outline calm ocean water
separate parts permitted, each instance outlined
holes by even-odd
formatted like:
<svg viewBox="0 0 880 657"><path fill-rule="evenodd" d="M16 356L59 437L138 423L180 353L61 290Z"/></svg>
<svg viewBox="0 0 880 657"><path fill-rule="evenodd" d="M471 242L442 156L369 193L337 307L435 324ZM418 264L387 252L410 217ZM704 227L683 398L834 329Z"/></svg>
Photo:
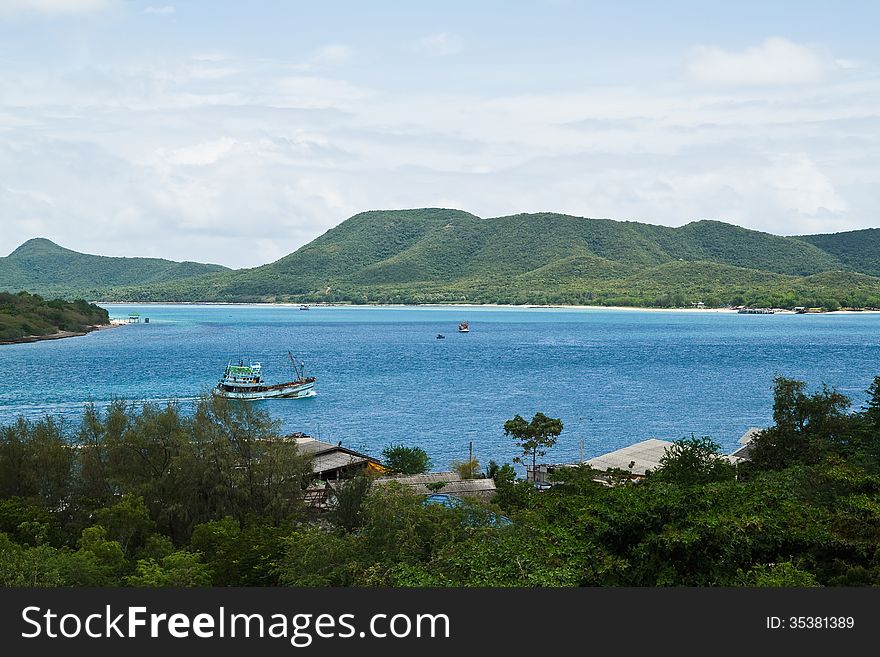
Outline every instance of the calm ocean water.
<svg viewBox="0 0 880 657"><path fill-rule="evenodd" d="M824 382L851 396L859 407L873 376L880 373L880 315L751 315L584 309L509 309L482 307L314 307L310 310L267 306L107 305L112 317L126 316L133 309L151 321L70 339L0 347L0 425L22 415L34 419L51 413L77 422L86 401L102 404L114 398L187 401L210 390L229 359L243 357L263 361L267 380L289 377L288 348L305 361L308 372L318 377L316 397L259 402L290 431L300 431L376 455L390 442L424 446L437 469L445 469L452 459L466 459L470 440L480 461L508 461L517 453L502 431L503 422L517 413L529 418L536 410L563 419L565 430L547 460L559 462L578 459L582 447L586 458L650 437L674 439L692 434L709 435L729 451L747 427L767 425L771 415L771 383L776 374L803 379L814 389ZM461 320L469 320L472 332L460 335L455 328Z"/></svg>

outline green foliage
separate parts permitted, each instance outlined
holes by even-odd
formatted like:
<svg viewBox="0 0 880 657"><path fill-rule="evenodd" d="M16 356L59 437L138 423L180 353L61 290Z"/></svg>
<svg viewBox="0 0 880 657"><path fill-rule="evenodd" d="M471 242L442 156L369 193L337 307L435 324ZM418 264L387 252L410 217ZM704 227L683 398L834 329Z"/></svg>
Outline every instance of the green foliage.
<svg viewBox="0 0 880 657"><path fill-rule="evenodd" d="M780 563L756 565L747 572L742 574L740 585L750 587L795 587L799 588L812 587L818 587L819 585L813 573L799 569L789 561Z"/></svg>
<svg viewBox="0 0 880 657"><path fill-rule="evenodd" d="M0 586L551 586L880 586L880 428L876 423L877 380L865 409L850 413L849 399L827 388L811 394L803 382L779 378L774 387L774 423L753 442L754 460L737 465L737 477L708 437L677 440L656 471L637 483L620 477L609 487L586 465L562 469L550 490L540 491L517 478L512 465L491 462L485 472L495 480L498 493L491 503L462 500L451 505L427 504L425 498L397 484L372 485L365 476L338 485L336 510L316 516L299 508L308 465L294 452L275 453L281 444L273 422L259 413L203 402L192 417L182 417L175 406L137 408L119 401L103 412L89 407L76 431L20 420L0 432ZM527 441L558 436L561 421L536 416L531 423L517 416L507 428ZM38 460L37 455L57 437L76 442L67 459ZM53 477L41 478L37 462L55 463ZM501 513L513 522L498 522Z"/></svg>
<svg viewBox="0 0 880 657"><path fill-rule="evenodd" d="M675 441L672 446L667 448L660 462L660 468L653 476L663 480L683 485L705 484L713 482L733 480L736 475L735 467L722 456L719 445L708 437L692 437Z"/></svg>
<svg viewBox="0 0 880 657"><path fill-rule="evenodd" d="M431 460L425 450L419 447L411 447L403 445L391 445L383 449L382 454L385 460L385 465L391 474L413 475L428 472L432 466Z"/></svg>
<svg viewBox="0 0 880 657"><path fill-rule="evenodd" d="M473 479L478 477L481 471L479 461L475 458L471 458L462 461L454 460L450 464L453 470L457 472L462 479Z"/></svg>
<svg viewBox="0 0 880 657"><path fill-rule="evenodd" d="M854 424L846 413L851 401L841 393L825 388L811 395L805 392L806 387L803 382L779 377L774 380L773 427L760 433L752 442L749 467L761 469L782 469L798 463L816 464L831 450L848 442Z"/></svg>
<svg viewBox="0 0 880 657"><path fill-rule="evenodd" d="M47 301L40 296L23 292L16 294L0 292L0 343L7 341L12 342L36 336L52 335L62 331L78 333L85 332L98 325L105 325L109 323L109 316L107 310L81 300L67 302L59 300Z"/></svg>
<svg viewBox="0 0 880 657"><path fill-rule="evenodd" d="M353 531L363 525L364 519L363 506L372 484L372 478L367 475L358 475L348 479L337 482L334 491L334 495L336 503L331 516L334 523L339 527L349 532Z"/></svg>
<svg viewBox="0 0 880 657"><path fill-rule="evenodd" d="M122 496L121 500L111 506L105 507L97 510L94 515L95 523L106 529L108 537L118 542L123 551L128 556L144 546L149 536L153 534L156 526L142 498L129 494Z"/></svg>
<svg viewBox="0 0 880 657"><path fill-rule="evenodd" d="M205 564L201 563L199 554L181 550L172 553L158 560L152 559L145 559L138 561L135 573L126 579L127 583L132 586L149 587L188 587L209 586L212 581L211 571Z"/></svg>
<svg viewBox="0 0 880 657"><path fill-rule="evenodd" d="M61 247L46 239L39 238L30 240L19 247L7 257L0 257L0 290L10 291L25 290L45 296L60 297L67 299L82 298L103 298L113 288L166 283L217 272L228 271L225 267L188 262L181 263L152 258L129 258L98 256L79 253Z"/></svg>
<svg viewBox="0 0 880 657"><path fill-rule="evenodd" d="M100 525L85 528L78 543L79 549L77 554L83 563L88 563L89 568L80 568L79 573L70 573L70 575L78 575L81 579L76 584L90 586L111 586L119 582L128 569L128 563L123 549L119 542L108 538L108 530Z"/></svg>
<svg viewBox="0 0 880 657"><path fill-rule="evenodd" d="M538 411L528 423L520 414L504 423L504 434L515 439L518 448L522 449L522 454L514 458L514 462L523 463L523 458L531 456L533 471L535 466L537 456L544 456L547 449L552 448L563 428L563 422L559 419L550 418Z"/></svg>
<svg viewBox="0 0 880 657"><path fill-rule="evenodd" d="M481 218L458 210L429 208L423 209L366 212L355 215L297 251L273 263L247 270L220 272L138 286L131 282L114 288L104 297L123 300L280 301L348 303L415 303L602 304L657 307L687 307L701 300L708 306L740 305L826 308L880 306L879 232L857 231L830 236L780 237L715 221L698 221L676 228L547 213Z"/></svg>

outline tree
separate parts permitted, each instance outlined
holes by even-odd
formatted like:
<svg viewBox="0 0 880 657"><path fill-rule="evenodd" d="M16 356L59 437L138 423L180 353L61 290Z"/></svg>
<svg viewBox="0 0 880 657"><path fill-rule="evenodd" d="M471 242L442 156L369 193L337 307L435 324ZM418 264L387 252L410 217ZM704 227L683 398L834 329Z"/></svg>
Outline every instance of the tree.
<svg viewBox="0 0 880 657"><path fill-rule="evenodd" d="M392 444L385 448L382 453L385 460L385 465L392 474L412 475L426 473L432 466L432 462L425 450L420 447L409 447L402 445L396 445Z"/></svg>
<svg viewBox="0 0 880 657"><path fill-rule="evenodd" d="M201 587L210 586L212 582L210 567L200 561L201 554L180 550L167 555L160 560L152 559L143 559L138 561L135 574L126 578L127 583L132 586L143 587Z"/></svg>
<svg viewBox="0 0 880 657"><path fill-rule="evenodd" d="M363 505L372 483L372 477L363 474L359 474L351 478L338 482L335 489L335 495L336 503L332 515L333 522L338 526L349 532L353 531L361 526L363 522Z"/></svg>
<svg viewBox="0 0 880 657"><path fill-rule="evenodd" d="M537 456L544 456L547 450L555 445L557 438L564 428L561 419L549 417L539 411L533 417L531 422L527 422L524 418L518 415L504 423L504 429L505 435L513 437L517 442L517 446L522 449L522 455L514 458L514 462L523 464L525 457L531 456L533 474L535 470Z"/></svg>
<svg viewBox="0 0 880 657"><path fill-rule="evenodd" d="M703 484L715 481L734 480L736 472L735 467L722 457L719 445L708 437L692 437L675 441L672 446L668 447L660 461L660 468L654 476L664 480L686 485Z"/></svg>
<svg viewBox="0 0 880 657"><path fill-rule="evenodd" d="M453 460L450 465L459 475L463 479L475 479L480 473L480 466L479 461L475 458L471 458L461 461Z"/></svg>
<svg viewBox="0 0 880 657"><path fill-rule="evenodd" d="M826 387L811 395L805 392L806 386L804 382L778 377L774 381L774 395L773 418L776 425L760 433L752 440L749 467L761 469L783 469L797 463L808 464L818 463L829 452L844 445L849 439L848 433L852 427L847 411L851 403L849 398L844 395Z"/></svg>
<svg viewBox="0 0 880 657"><path fill-rule="evenodd" d="M864 412L868 420L875 430L880 429L880 376L875 376L870 386L867 391L869 398L866 406Z"/></svg>
<svg viewBox="0 0 880 657"><path fill-rule="evenodd" d="M128 494L124 494L118 503L98 509L94 515L96 523L106 529L108 538L118 542L124 553L128 556L145 544L146 540L155 530L156 524L151 518L142 498Z"/></svg>

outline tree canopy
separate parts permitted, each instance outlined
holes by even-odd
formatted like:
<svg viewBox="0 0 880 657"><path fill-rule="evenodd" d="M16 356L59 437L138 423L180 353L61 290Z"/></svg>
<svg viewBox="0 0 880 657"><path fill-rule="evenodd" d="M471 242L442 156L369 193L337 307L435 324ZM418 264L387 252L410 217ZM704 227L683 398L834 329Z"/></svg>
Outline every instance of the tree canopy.
<svg viewBox="0 0 880 657"><path fill-rule="evenodd" d="M513 438L523 453L512 460L517 463L523 463L523 458L531 456L533 471L536 464L536 457L546 455L546 450L553 447L563 428L561 419L550 418L541 412L537 412L530 421L526 421L520 414L504 423L504 434Z"/></svg>

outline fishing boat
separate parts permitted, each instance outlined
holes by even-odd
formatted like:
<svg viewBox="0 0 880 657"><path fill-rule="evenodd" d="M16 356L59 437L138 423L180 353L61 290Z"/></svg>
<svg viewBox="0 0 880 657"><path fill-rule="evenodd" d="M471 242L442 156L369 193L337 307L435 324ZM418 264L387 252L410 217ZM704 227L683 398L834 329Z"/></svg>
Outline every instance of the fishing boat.
<svg viewBox="0 0 880 657"><path fill-rule="evenodd" d="M459 323L458 330L460 332L465 333L469 332L469 325L467 321L466 321Z"/></svg>
<svg viewBox="0 0 880 657"><path fill-rule="evenodd" d="M309 305L305 304L302 304L299 309L302 310L306 310L304 311L310 310L310 309Z"/></svg>
<svg viewBox="0 0 880 657"><path fill-rule="evenodd" d="M445 335L441 334L437 334L436 339L445 339Z"/></svg>
<svg viewBox="0 0 880 657"><path fill-rule="evenodd" d="M312 395L316 380L315 377L305 375L304 363L297 364L292 354L288 352L295 376L294 380L287 382L275 384L269 384L264 381L262 374L262 365L258 362L250 362L246 365L242 359L238 364L228 363L221 379L212 391L212 396L241 400L256 400L286 398L300 398Z"/></svg>

